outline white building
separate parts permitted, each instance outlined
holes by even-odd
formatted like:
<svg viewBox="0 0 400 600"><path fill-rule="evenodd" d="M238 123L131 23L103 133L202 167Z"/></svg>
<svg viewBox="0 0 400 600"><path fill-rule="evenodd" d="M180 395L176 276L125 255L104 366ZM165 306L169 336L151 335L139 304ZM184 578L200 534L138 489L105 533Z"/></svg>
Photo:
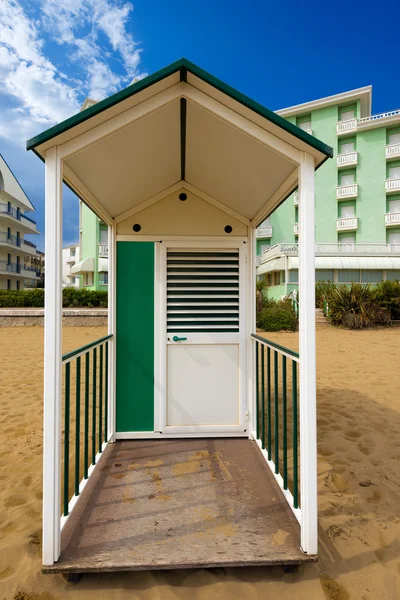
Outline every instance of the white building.
<svg viewBox="0 0 400 600"><path fill-rule="evenodd" d="M71 270L79 260L80 252L79 245L71 245L62 249L62 287L74 287L79 288L79 277L75 273L71 272Z"/></svg>
<svg viewBox="0 0 400 600"><path fill-rule="evenodd" d="M26 280L30 287L40 279L40 271L24 258L37 255L36 245L26 243L24 238L26 234L37 234L36 222L24 214L35 210L19 183L0 153L0 289L24 289Z"/></svg>

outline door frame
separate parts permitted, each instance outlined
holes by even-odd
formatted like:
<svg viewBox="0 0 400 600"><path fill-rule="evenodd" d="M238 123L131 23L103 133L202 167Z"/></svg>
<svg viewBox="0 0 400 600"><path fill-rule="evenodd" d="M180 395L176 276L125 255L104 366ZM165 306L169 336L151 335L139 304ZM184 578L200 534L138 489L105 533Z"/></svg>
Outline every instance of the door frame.
<svg viewBox="0 0 400 600"><path fill-rule="evenodd" d="M248 391L247 380L247 330L248 282L249 246L247 237L237 237L228 239L202 238L195 238L191 237L186 240L180 239L163 238L155 244L155 280L154 317L155 321L154 336L154 431L167 437L217 437L230 436L245 437L249 436L247 417L247 395ZM174 427L166 425L167 397L167 332L166 311L167 307L166 296L166 260L167 248L188 248L205 249L210 248L239 249L239 426L202 426ZM205 342L208 334L203 334Z"/></svg>

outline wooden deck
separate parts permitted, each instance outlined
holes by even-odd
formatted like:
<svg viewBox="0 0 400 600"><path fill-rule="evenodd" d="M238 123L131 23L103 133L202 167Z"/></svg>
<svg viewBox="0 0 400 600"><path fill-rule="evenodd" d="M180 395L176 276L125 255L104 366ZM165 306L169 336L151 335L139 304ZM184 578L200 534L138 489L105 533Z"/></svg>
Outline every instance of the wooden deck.
<svg viewBox="0 0 400 600"><path fill-rule="evenodd" d="M101 571L118 571L256 565L296 564L316 559L304 554L299 548L299 526L254 442L244 439L226 439L196 439L153 441L122 441L108 446L62 533L62 550L60 559L53 567L44 567L43 572L79 573Z"/></svg>

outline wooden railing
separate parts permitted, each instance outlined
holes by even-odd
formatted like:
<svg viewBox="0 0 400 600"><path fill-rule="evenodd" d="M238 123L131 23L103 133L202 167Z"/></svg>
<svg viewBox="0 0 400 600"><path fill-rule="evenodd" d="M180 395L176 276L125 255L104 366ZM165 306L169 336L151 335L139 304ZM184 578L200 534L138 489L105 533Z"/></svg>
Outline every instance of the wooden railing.
<svg viewBox="0 0 400 600"><path fill-rule="evenodd" d="M62 356L64 392L63 397L63 453L62 476L62 511L61 528L62 528L95 467L108 441L108 367L109 345L112 335L108 335L87 345Z"/></svg>
<svg viewBox="0 0 400 600"><path fill-rule="evenodd" d="M298 372L299 354L281 346L256 334L251 334L255 344L255 354L256 374L255 378L256 406L256 419L254 436L285 497L292 509L300 523L300 505L299 488L300 484L299 469L299 415L298 392Z"/></svg>

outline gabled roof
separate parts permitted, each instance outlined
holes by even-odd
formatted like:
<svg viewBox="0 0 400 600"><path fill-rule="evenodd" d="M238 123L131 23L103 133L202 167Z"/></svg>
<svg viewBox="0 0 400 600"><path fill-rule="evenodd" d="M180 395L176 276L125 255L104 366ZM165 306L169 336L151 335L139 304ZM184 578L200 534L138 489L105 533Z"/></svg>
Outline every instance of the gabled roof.
<svg viewBox="0 0 400 600"><path fill-rule="evenodd" d="M44 143L123 101L179 71L182 81L186 81L188 72L192 74L244 106L305 142L328 157L333 157L332 148L307 133L286 120L210 74L186 59L183 58L131 85L117 93L93 105L27 141L27 150L33 150Z"/></svg>

